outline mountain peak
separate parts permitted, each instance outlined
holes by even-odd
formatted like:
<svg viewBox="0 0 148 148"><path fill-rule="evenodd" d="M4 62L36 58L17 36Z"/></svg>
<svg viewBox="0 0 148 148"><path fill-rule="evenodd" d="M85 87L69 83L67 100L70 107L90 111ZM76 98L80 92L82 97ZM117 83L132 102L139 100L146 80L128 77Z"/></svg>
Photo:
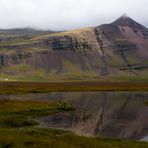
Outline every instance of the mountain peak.
<svg viewBox="0 0 148 148"><path fill-rule="evenodd" d="M113 22L113 24L115 24L119 26L129 26L133 21L134 23L136 22L129 17L128 16L127 14L123 14L123 15Z"/></svg>
<svg viewBox="0 0 148 148"><path fill-rule="evenodd" d="M123 14L122 16L113 22L114 25L121 26L128 26L129 27L142 29L145 28L145 27L140 24L139 23L135 21L126 14Z"/></svg>
<svg viewBox="0 0 148 148"><path fill-rule="evenodd" d="M129 18L127 14L125 13L119 18L125 18L123 19Z"/></svg>

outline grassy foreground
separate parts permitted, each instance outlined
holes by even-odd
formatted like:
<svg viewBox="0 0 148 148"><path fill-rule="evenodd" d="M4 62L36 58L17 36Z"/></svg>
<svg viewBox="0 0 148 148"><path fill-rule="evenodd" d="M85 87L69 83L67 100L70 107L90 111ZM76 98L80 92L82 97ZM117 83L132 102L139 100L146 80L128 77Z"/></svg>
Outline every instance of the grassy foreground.
<svg viewBox="0 0 148 148"><path fill-rule="evenodd" d="M3 148L50 148L146 148L148 147L148 143L142 142L138 142L122 140L116 139L118 140L113 139L93 138L84 137L80 136L77 136L69 132L59 131L60 130L41 129L31 128L28 128L24 129L20 129L22 130L14 129L9 130L7 129L0 129L0 133L4 133L0 135L0 147Z"/></svg>
<svg viewBox="0 0 148 148"><path fill-rule="evenodd" d="M49 83L31 82L0 82L0 94L13 93L42 93L56 91L148 91L148 83L140 82L65 82Z"/></svg>

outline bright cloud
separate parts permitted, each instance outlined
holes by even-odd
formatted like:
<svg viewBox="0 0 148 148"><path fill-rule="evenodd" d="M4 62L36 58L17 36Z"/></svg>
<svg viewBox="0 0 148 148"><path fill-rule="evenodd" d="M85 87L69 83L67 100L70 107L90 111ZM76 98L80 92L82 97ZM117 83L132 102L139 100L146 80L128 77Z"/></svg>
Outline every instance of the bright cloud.
<svg viewBox="0 0 148 148"><path fill-rule="evenodd" d="M33 27L43 29L61 30L78 28L81 27L95 26L100 24L112 22L114 20L124 13L127 13L131 17L146 26L148 26L148 0L0 0L0 28L12 28L29 27Z"/></svg>

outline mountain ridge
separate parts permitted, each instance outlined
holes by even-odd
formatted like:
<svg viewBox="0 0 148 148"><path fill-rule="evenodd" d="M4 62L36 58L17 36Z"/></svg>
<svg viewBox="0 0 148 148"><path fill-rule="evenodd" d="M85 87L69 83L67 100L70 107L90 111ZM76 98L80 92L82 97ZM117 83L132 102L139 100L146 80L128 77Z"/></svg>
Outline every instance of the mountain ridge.
<svg viewBox="0 0 148 148"><path fill-rule="evenodd" d="M37 34L33 36L22 36L17 38L12 36L7 38L0 37L0 69L2 80L6 77L13 80L38 80L61 81L81 81L91 79L89 80L108 81L140 81L147 80L148 68L148 49L147 51L148 43L148 30L144 27L127 16L124 15L112 23L110 24L106 24L95 27L85 28L74 30L62 32L58 32L50 34L49 33Z"/></svg>

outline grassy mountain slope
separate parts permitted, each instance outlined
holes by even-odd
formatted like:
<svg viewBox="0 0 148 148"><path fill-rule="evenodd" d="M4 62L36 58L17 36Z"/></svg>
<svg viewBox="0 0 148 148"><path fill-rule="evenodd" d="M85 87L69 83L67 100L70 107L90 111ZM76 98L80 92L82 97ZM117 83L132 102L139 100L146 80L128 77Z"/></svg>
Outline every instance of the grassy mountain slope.
<svg viewBox="0 0 148 148"><path fill-rule="evenodd" d="M50 81L110 81L148 81L147 74L148 76L148 49L147 51L148 43L148 30L128 17L123 16L119 18L119 19L112 23L92 28L86 28L75 30L63 32L51 33L43 33L31 35L27 35L6 37L0 37L0 79L1 81L6 79L11 80L17 80Z"/></svg>

